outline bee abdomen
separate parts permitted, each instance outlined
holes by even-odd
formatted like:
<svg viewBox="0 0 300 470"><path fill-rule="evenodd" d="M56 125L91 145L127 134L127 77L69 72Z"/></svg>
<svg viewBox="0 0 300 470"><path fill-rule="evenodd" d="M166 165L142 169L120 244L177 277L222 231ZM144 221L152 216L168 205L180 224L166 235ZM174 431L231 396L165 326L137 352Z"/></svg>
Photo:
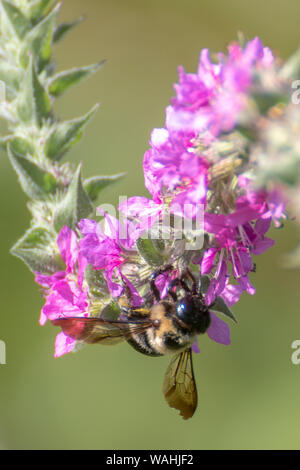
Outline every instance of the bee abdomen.
<svg viewBox="0 0 300 470"><path fill-rule="evenodd" d="M163 338L163 342L165 346L168 350L174 351L182 349L183 345L182 337L179 336L172 332L167 332L169 333L164 333Z"/></svg>
<svg viewBox="0 0 300 470"><path fill-rule="evenodd" d="M133 335L132 338L128 339L127 342L137 351L143 354L154 357L162 356L163 354L155 350L151 345L148 338L147 332L137 335Z"/></svg>

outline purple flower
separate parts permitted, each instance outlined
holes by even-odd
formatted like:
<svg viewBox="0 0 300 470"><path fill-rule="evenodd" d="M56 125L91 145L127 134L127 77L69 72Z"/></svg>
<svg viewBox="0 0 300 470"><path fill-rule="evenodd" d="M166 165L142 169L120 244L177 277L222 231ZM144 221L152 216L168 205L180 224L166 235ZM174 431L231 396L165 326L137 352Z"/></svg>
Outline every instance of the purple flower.
<svg viewBox="0 0 300 470"><path fill-rule="evenodd" d="M206 203L207 185L207 174L208 166L207 162L192 151L192 139L195 135L180 133L171 133L164 129L154 129L151 136L151 149L146 152L144 158L144 166L145 184L152 196L152 200L144 197L133 197L120 204L119 211L128 218L132 219L140 233L149 229L164 216L165 211L180 216L194 218L199 212L203 213L203 207Z"/></svg>
<svg viewBox="0 0 300 470"><path fill-rule="evenodd" d="M230 131L236 124L240 111L247 106L248 100L247 92L253 83L256 72L272 65L273 61L273 56L269 48L264 48L259 38L255 38L243 48L235 42L229 46L229 53L227 57L223 54L219 54L219 63L215 64L210 61L208 50L204 49L201 53L197 74L186 74L183 68L179 67L179 83L174 86L177 96L171 100L171 104L166 111L166 127L170 130L175 131L194 132L198 133L207 130L215 137L222 131Z"/></svg>
<svg viewBox="0 0 300 470"><path fill-rule="evenodd" d="M268 195L267 200L269 212L275 226L276 228L281 227L282 223L282 219L286 219L285 210L287 202L286 199L283 194L280 190L279 188L274 188Z"/></svg>
<svg viewBox="0 0 300 470"><path fill-rule="evenodd" d="M231 344L230 331L230 329L226 322L225 322L215 315L214 313L210 312L211 319L211 323L207 331L207 336L214 341L224 345L228 345Z"/></svg>
<svg viewBox="0 0 300 470"><path fill-rule="evenodd" d="M65 271L56 272L52 275L44 275L37 272L35 280L43 289L46 302L41 311L40 320L40 324L44 325L48 319L52 320L62 316L88 316L88 290L83 288L83 276L86 265L85 261L80 254L78 250L78 242L76 234L68 227L64 225L59 234L57 240L57 244L63 260L66 265ZM68 337L62 332L57 335L55 346L55 357L58 357L69 352L74 349L76 341Z"/></svg>
<svg viewBox="0 0 300 470"><path fill-rule="evenodd" d="M134 220L136 224L136 228L138 231L139 235L151 228L155 223L159 221L161 215L162 215L164 206L163 202L157 194L155 200L153 200L143 197L132 197L123 202L119 205L118 210L129 220Z"/></svg>
<svg viewBox="0 0 300 470"><path fill-rule="evenodd" d="M214 341L221 344L226 345L231 345L230 328L226 323L216 315L210 311L211 322L209 327L206 332L209 338ZM195 354L200 352L198 345L198 339L192 344L192 349Z"/></svg>
<svg viewBox="0 0 300 470"><path fill-rule="evenodd" d="M205 161L193 152L193 148L192 139L196 136L193 134L189 134L177 132L170 132L166 129L154 129L151 135L151 142L150 140L151 149L146 152L144 158L144 165L145 185L155 199L156 195L169 193L183 186L187 186L197 180L202 173L206 173L208 164Z"/></svg>
<svg viewBox="0 0 300 470"><path fill-rule="evenodd" d="M243 291L242 287L239 285L234 284L230 284L228 278L226 284L226 285L221 295L228 307L230 307L237 303Z"/></svg>
<svg viewBox="0 0 300 470"><path fill-rule="evenodd" d="M104 217L104 223L102 228L97 222L87 219L82 219L78 225L80 230L84 236L79 242L80 254L95 270L103 270L111 295L118 298L123 293L123 286L117 282L125 279L121 269L122 265L127 259L128 254L124 250L130 250L139 236L141 232L134 224L127 219L123 223L105 212L98 210ZM138 295L136 291L133 292L133 285L131 291L136 296ZM127 284L130 281L126 280Z"/></svg>
<svg viewBox="0 0 300 470"><path fill-rule="evenodd" d="M236 210L228 214L219 214L205 213L205 227L206 231L214 235L215 245L210 248L205 252L201 261L201 274L208 274L214 270L214 276L211 281L209 288L206 294L206 302L208 305L212 304L217 296L221 295L226 287L228 293L228 278L230 277L228 264L231 263L231 270L233 277L238 281L239 289L244 290L252 295L256 292L249 280L248 275L253 268L251 255L259 255L275 244L273 240L265 236L270 226L271 219L265 199L264 195L260 193L256 194L248 192L246 196L242 196L236 200Z"/></svg>
<svg viewBox="0 0 300 470"><path fill-rule="evenodd" d="M166 204L172 213L186 217L193 218L206 205L208 170L209 166L206 159L194 153L192 140L196 136L190 133L174 132L170 132L166 129L154 129L151 136L151 149L146 152L144 158L144 165L145 185L153 197L153 201L138 200L145 207L139 206L139 213L140 217L148 216L150 210L155 218L163 213L163 205ZM131 199L129 203L132 208L138 202L136 197L135 200Z"/></svg>

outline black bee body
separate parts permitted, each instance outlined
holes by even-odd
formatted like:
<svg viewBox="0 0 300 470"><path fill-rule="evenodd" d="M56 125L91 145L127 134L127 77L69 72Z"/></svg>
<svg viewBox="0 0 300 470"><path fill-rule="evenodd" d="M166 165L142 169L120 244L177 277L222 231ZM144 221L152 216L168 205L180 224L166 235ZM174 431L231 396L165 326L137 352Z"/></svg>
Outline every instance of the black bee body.
<svg viewBox="0 0 300 470"><path fill-rule="evenodd" d="M183 299L176 301L172 301L161 300L148 311L148 318L153 322L153 327L142 333L132 334L131 338L127 340L134 349L143 354L151 356L159 356L177 353L190 347L194 342L198 334L205 333L210 323L210 315L208 310L198 295L187 294ZM134 320L140 318L139 313L139 308L135 310L126 312L127 320Z"/></svg>

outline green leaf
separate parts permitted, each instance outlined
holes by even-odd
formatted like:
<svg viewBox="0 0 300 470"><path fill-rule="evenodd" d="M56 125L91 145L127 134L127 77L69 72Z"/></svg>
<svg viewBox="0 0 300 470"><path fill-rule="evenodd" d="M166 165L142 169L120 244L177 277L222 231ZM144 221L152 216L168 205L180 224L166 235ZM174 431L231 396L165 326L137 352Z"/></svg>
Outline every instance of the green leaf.
<svg viewBox="0 0 300 470"><path fill-rule="evenodd" d="M89 66L76 68L66 71L60 73L56 75L50 80L49 84L48 89L51 95L58 97L64 93L71 87L77 84L86 79L93 74L102 68L105 61L100 62Z"/></svg>
<svg viewBox="0 0 300 470"><path fill-rule="evenodd" d="M81 165L79 165L63 199L59 204L56 210L54 223L56 231L59 231L65 224L71 228L75 228L76 224L83 218L88 217L93 211L93 206L82 184L81 173Z"/></svg>
<svg viewBox="0 0 300 470"><path fill-rule="evenodd" d="M32 199L46 199L48 194L53 193L57 190L58 186L54 176L29 158L25 158L13 152L11 145L8 145L8 152L9 158L14 169L17 174L19 182L24 192Z"/></svg>
<svg viewBox="0 0 300 470"><path fill-rule="evenodd" d="M25 35L31 28L31 23L22 12L21 10L20 10L15 6L11 3L5 0L2 0L2 4L8 17L10 22L19 38L22 39Z"/></svg>
<svg viewBox="0 0 300 470"><path fill-rule="evenodd" d="M30 3L32 3L29 8L29 16L31 20L35 23L40 20L45 13L47 13L56 0L35 0Z"/></svg>
<svg viewBox="0 0 300 470"><path fill-rule="evenodd" d="M6 87L9 87L15 90L18 90L19 88L21 77L20 73L17 67L16 67L8 62L1 59L0 64L0 80L1 80L5 83Z"/></svg>
<svg viewBox="0 0 300 470"><path fill-rule="evenodd" d="M24 41L21 53L21 62L24 67L26 67L28 62L28 51L32 54L37 64L39 72L41 71L49 61L51 57L52 49L52 36L56 20L56 19L60 6L59 3L52 11L50 14L34 27L26 37Z"/></svg>
<svg viewBox="0 0 300 470"><path fill-rule="evenodd" d="M55 242L55 238L43 227L36 227L28 230L22 238L15 244L11 250L11 253L15 256L23 260L33 273L37 271L46 274L50 274L64 269L64 265L57 249L57 253L53 253L53 243Z"/></svg>
<svg viewBox="0 0 300 470"><path fill-rule="evenodd" d="M137 241L137 247L140 254L150 266L162 266L164 263L164 259L163 257L156 248L152 240L150 239L143 238L139 238Z"/></svg>
<svg viewBox="0 0 300 470"><path fill-rule="evenodd" d="M105 188L118 181L125 176L125 173L121 173L119 174L108 176L97 176L89 178L84 181L84 187L88 194L91 200L93 201L97 200L97 199L99 195Z"/></svg>
<svg viewBox="0 0 300 470"><path fill-rule="evenodd" d="M18 99L17 111L20 118L23 122L28 123L30 122L35 123L41 127L44 119L46 119L49 115L51 107L49 98L47 93L39 81L35 68L32 57L31 57L25 77L23 87L19 94Z"/></svg>
<svg viewBox="0 0 300 470"><path fill-rule="evenodd" d="M279 73L280 78L287 80L297 79L299 78L300 70L300 47L298 47L298 48L295 52L285 63L281 69Z"/></svg>
<svg viewBox="0 0 300 470"><path fill-rule="evenodd" d="M67 121L57 124L46 141L45 146L45 152L48 158L52 160L57 160L61 159L64 154L74 145L79 141L82 136L82 131L88 122L98 109L98 105L96 105L85 115L79 118L69 121Z"/></svg>
<svg viewBox="0 0 300 470"><path fill-rule="evenodd" d="M210 279L209 276L205 275L204 275L202 276L201 277L201 286L200 290L202 294L206 294L207 291L210 283Z"/></svg>
<svg viewBox="0 0 300 470"><path fill-rule="evenodd" d="M266 114L269 110L272 107L281 103L287 104L289 102L290 98L288 94L272 92L267 92L269 93L253 93L252 95L259 110L261 114Z"/></svg>
<svg viewBox="0 0 300 470"><path fill-rule="evenodd" d="M84 17L82 17L70 22L65 22L57 26L54 31L53 36L53 43L57 43L58 42L70 31L79 24L84 21Z"/></svg>
<svg viewBox="0 0 300 470"><path fill-rule="evenodd" d="M234 321L237 322L236 318L230 310L225 302L222 297L217 297L217 298L213 304L209 309L214 310L222 313L230 318ZM202 294L206 294L210 284L210 278L208 275L204 275L202 276L201 277L201 286L200 290Z"/></svg>
<svg viewBox="0 0 300 470"><path fill-rule="evenodd" d="M16 136L16 137L11 138L9 142L10 143L10 147L14 155L25 157L28 155L34 155L34 149L31 144L31 143L22 137L20 137Z"/></svg>
<svg viewBox="0 0 300 470"><path fill-rule="evenodd" d="M222 297L217 297L215 301L211 307L209 308L212 310L217 311L232 319L236 324L237 322L237 321L234 315L228 307Z"/></svg>
<svg viewBox="0 0 300 470"><path fill-rule="evenodd" d="M6 136L0 136L0 148L5 151L7 151L7 145L9 144L10 140L13 137L10 135Z"/></svg>

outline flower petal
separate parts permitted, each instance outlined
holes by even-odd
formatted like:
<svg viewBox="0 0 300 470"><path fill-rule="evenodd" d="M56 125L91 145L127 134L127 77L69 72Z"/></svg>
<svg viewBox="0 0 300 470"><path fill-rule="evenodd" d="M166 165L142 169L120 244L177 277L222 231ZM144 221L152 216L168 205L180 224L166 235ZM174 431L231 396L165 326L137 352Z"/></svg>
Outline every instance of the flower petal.
<svg viewBox="0 0 300 470"><path fill-rule="evenodd" d="M230 331L230 329L226 322L225 322L211 312L210 313L211 319L211 323L207 331L209 338L216 342L221 343L219 344L227 345L231 344Z"/></svg>
<svg viewBox="0 0 300 470"><path fill-rule="evenodd" d="M65 225L61 230L58 236L57 240L57 244L59 248L62 257L67 267L67 272L72 272L76 264L78 257L78 252L77 237L74 231Z"/></svg>
<svg viewBox="0 0 300 470"><path fill-rule="evenodd" d="M196 339L192 346L192 351L197 354L201 352L200 351L198 344L198 339Z"/></svg>
<svg viewBox="0 0 300 470"><path fill-rule="evenodd" d="M76 342L77 341L73 339L61 332L56 336L54 357L58 358L70 352L74 349Z"/></svg>

